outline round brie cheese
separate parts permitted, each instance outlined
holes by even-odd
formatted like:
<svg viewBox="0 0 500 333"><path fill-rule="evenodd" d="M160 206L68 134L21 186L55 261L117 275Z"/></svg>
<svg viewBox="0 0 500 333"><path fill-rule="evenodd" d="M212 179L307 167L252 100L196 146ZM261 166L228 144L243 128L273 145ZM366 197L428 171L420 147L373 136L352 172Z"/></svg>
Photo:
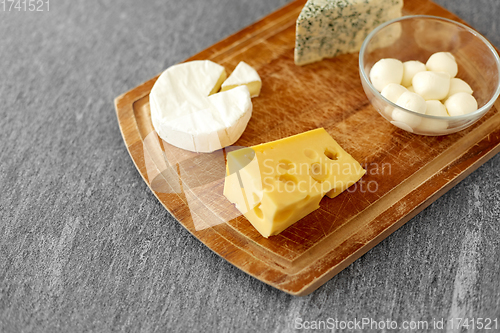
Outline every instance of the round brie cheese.
<svg viewBox="0 0 500 333"><path fill-rule="evenodd" d="M187 62L172 66L162 73L151 90L150 97L151 118L154 129L163 140L177 147L194 152L212 152L232 144L237 141L245 129L252 113L252 105L248 88L244 85L227 91L217 93L226 76L224 67L208 60Z"/></svg>

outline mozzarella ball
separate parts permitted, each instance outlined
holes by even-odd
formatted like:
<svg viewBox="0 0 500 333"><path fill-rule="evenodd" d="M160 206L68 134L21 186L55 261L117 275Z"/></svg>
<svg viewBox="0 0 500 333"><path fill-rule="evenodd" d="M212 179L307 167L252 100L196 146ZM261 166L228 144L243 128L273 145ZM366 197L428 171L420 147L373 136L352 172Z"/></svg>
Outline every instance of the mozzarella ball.
<svg viewBox="0 0 500 333"><path fill-rule="evenodd" d="M415 91L412 85L408 87L407 86L407 90L410 92L415 92Z"/></svg>
<svg viewBox="0 0 500 333"><path fill-rule="evenodd" d="M398 99L395 103L405 109L420 113L425 113L427 107L425 101L422 97L415 93L409 92L404 92Z"/></svg>
<svg viewBox="0 0 500 333"><path fill-rule="evenodd" d="M385 106L382 110L382 111L387 117L389 121L392 117L392 113L394 109L393 107L389 106Z"/></svg>
<svg viewBox="0 0 500 333"><path fill-rule="evenodd" d="M448 117L449 115L446 109L445 105L438 100L429 100L425 102L427 106L426 113L424 114L435 116L444 117Z"/></svg>
<svg viewBox="0 0 500 333"><path fill-rule="evenodd" d="M389 122L395 126L412 133L414 132L413 128L409 126L405 123L397 121L391 121Z"/></svg>
<svg viewBox="0 0 500 333"><path fill-rule="evenodd" d="M415 74L419 72L425 71L427 70L426 65L419 61L407 61L403 63L403 76L401 85L405 87L408 87L412 85L412 80Z"/></svg>
<svg viewBox="0 0 500 333"><path fill-rule="evenodd" d="M395 108L392 113L392 119L398 124L403 123L410 127L412 129L417 127L421 123L422 117L419 116L397 108ZM403 126L395 125L397 126L406 130L408 129L401 127Z"/></svg>
<svg viewBox="0 0 500 333"><path fill-rule="evenodd" d="M461 79L457 78L452 78L450 81L450 87L448 95L445 97L447 98L459 92L464 92L472 95L473 91L470 86L466 82Z"/></svg>
<svg viewBox="0 0 500 333"><path fill-rule="evenodd" d="M370 78L371 82L376 89L381 92L385 86L391 83L401 84L402 79L403 75L403 66L402 62L396 59L386 58L387 59L382 59L375 63L370 72Z"/></svg>
<svg viewBox="0 0 500 333"><path fill-rule="evenodd" d="M478 106L476 99L470 94L464 92L460 92L451 96L445 101L445 105L448 112L450 116L455 116L467 114L477 110Z"/></svg>
<svg viewBox="0 0 500 333"><path fill-rule="evenodd" d="M419 130L424 131L431 133L437 134L441 133L448 128L448 121L439 119L423 118L418 128ZM428 115L444 117L448 117L449 116L444 105L440 101L436 100L430 100L426 102L427 106L426 113Z"/></svg>
<svg viewBox="0 0 500 333"><path fill-rule="evenodd" d="M440 100L445 98L448 94L450 86L450 75L445 72L440 72L426 71L415 74L412 81L415 92L420 95L426 100Z"/></svg>
<svg viewBox="0 0 500 333"><path fill-rule="evenodd" d="M426 64L427 69L430 71L435 71L437 72L442 71L447 72L450 76L452 78L456 76L458 71L458 67L455 58L451 53L447 52L437 52L430 56Z"/></svg>
<svg viewBox="0 0 500 333"><path fill-rule="evenodd" d="M426 112L426 104L424 99L420 96L414 93L410 92L404 92L397 100L396 104L406 109L422 114ZM410 127L413 128L417 127L421 121L421 117L404 110L398 109L400 108L395 108L392 113L392 117L395 122L400 123L404 123Z"/></svg>
<svg viewBox="0 0 500 333"><path fill-rule="evenodd" d="M407 89L401 85L393 83L391 83L384 87L384 88L380 94L389 100L394 103L396 103L398 99L403 93L407 91Z"/></svg>

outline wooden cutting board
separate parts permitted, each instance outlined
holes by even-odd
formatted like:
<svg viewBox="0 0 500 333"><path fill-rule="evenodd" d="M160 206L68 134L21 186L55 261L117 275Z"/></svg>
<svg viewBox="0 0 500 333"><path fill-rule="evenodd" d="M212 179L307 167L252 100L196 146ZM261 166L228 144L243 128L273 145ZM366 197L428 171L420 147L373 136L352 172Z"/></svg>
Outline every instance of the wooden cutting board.
<svg viewBox="0 0 500 333"><path fill-rule="evenodd" d="M262 78L263 86L260 97L253 99L254 112L246 130L235 146L250 146L286 137L323 126L340 145L364 166L367 171L362 183L333 199L323 198L319 209L276 236L263 238L223 195L225 149L206 155L181 150L160 140L153 130L150 118L149 93L157 77L116 98L115 103L118 120L125 143L135 164L145 181L162 204L183 226L208 247L235 266L265 283L293 295L308 295L401 226L490 158L500 150L500 118L498 103L475 125L456 134L440 137L429 137L414 135L397 128L382 118L370 104L363 91L358 73L358 54L344 55L302 67L294 66L293 57L296 19L306 0L293 2L250 26L186 60L208 59L225 66L230 73L239 61L245 61L256 69ZM405 0L404 14L426 14L440 16L460 21L456 16L428 0Z"/></svg>

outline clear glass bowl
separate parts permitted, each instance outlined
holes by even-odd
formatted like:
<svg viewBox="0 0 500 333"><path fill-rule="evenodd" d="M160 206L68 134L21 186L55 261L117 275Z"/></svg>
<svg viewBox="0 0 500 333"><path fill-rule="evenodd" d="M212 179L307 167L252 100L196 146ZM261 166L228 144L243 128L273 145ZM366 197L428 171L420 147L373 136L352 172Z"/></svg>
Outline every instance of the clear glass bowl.
<svg viewBox="0 0 500 333"><path fill-rule="evenodd" d="M379 26L368 35L363 44L359 56L359 65L361 81L365 92L372 105L383 117L394 125L407 131L417 134L434 136L454 133L470 126L478 120L490 109L497 99L500 93L500 60L498 54L490 43L476 31L460 23L440 17L420 15L402 17L387 22ZM471 113L459 116L443 117L422 114L405 109L393 103L381 95L370 82L369 73L373 65L379 60L385 58L394 58L402 61L417 60L425 64L428 58L435 52L450 52L455 56L458 66L458 72L457 77L462 79L469 84L474 91L473 95L477 100L479 109ZM399 109L410 114L409 118L417 120L411 124L394 121L391 116L395 108Z"/></svg>

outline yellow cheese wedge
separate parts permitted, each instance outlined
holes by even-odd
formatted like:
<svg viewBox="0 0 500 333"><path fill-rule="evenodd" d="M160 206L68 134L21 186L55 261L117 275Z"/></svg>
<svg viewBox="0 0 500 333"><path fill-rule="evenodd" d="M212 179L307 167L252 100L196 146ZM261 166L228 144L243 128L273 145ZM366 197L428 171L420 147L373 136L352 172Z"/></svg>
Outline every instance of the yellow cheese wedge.
<svg viewBox="0 0 500 333"><path fill-rule="evenodd" d="M359 180L366 173L358 162L342 149L337 143L323 128L314 130L279 140L227 153L227 175L224 186L224 194L265 238L277 234L318 208L320 201L325 194L331 198L336 196Z"/></svg>

